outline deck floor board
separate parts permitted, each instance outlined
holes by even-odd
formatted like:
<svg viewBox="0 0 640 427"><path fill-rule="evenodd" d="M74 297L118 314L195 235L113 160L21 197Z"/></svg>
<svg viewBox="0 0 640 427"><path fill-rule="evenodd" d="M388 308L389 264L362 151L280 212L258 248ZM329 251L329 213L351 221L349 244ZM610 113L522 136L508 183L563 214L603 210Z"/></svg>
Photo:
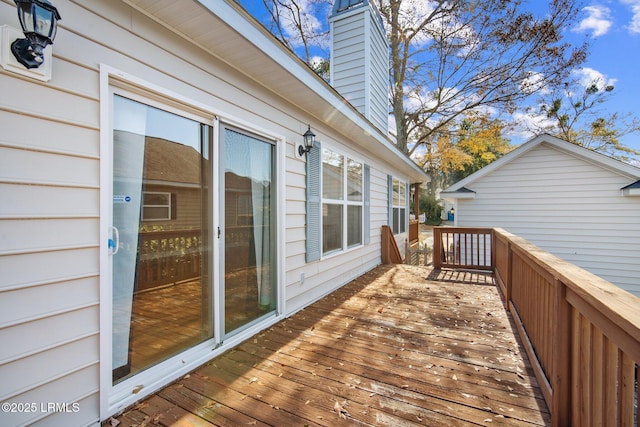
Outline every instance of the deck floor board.
<svg viewBox="0 0 640 427"><path fill-rule="evenodd" d="M514 326L491 276L485 273L434 271L426 267L398 265L378 267L287 319L258 334L198 369L117 417L121 427L156 419L160 425L174 426L189 425L324 425L329 426L352 425L437 426L468 425L550 425L550 416Z"/></svg>

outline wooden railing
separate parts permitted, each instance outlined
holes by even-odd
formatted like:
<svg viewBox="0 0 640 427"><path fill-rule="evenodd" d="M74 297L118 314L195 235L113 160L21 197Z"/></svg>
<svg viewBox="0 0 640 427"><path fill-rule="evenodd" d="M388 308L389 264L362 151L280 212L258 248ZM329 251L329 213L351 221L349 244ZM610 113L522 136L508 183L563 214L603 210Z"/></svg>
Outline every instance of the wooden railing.
<svg viewBox="0 0 640 427"><path fill-rule="evenodd" d="M492 230L479 228L464 228L434 227L434 241L433 258L434 268L460 268L484 270L493 270L492 257Z"/></svg>
<svg viewBox="0 0 640 427"><path fill-rule="evenodd" d="M403 261L392 230L388 225L383 225L381 228L381 258L383 264L399 264L403 263Z"/></svg>
<svg viewBox="0 0 640 427"><path fill-rule="evenodd" d="M139 234L140 243L139 248L138 275L138 291L144 290L197 277L201 274L201 253L202 247L201 230L190 230L161 231L143 232Z"/></svg>
<svg viewBox="0 0 640 427"><path fill-rule="evenodd" d="M482 240L488 231L491 236L491 264L510 311L513 316L552 415L552 421L554 426L622 425L639 426L637 376L640 357L640 299L604 280L533 245L525 240L500 229L436 228L434 234L434 267L438 264L442 267L450 265L442 254L447 244L446 236L458 236L477 233L477 240ZM476 259L460 257L460 262L454 263L454 268L475 268ZM442 256L435 257L436 245ZM466 251L463 245L459 252Z"/></svg>
<svg viewBox="0 0 640 427"><path fill-rule="evenodd" d="M410 243L418 242L419 238L419 221L416 219L411 219L409 222L409 232L408 239Z"/></svg>

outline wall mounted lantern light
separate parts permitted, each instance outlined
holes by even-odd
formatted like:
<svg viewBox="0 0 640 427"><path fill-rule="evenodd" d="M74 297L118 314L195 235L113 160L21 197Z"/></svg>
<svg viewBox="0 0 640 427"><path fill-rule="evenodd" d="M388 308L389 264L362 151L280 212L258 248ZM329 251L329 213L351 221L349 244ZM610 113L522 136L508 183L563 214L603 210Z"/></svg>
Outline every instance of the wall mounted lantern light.
<svg viewBox="0 0 640 427"><path fill-rule="evenodd" d="M313 147L315 140L315 134L311 131L310 126L311 125L308 125L308 129L303 135L304 145L299 145L298 148L298 152L299 156L303 156L304 154L309 152Z"/></svg>
<svg viewBox="0 0 640 427"><path fill-rule="evenodd" d="M46 0L14 0L17 7L17 11L22 30L26 38L15 40L11 45L11 50L17 61L29 69L34 68L38 68L44 61L44 50L49 44L53 44L57 29L57 21L62 18L56 8Z"/></svg>

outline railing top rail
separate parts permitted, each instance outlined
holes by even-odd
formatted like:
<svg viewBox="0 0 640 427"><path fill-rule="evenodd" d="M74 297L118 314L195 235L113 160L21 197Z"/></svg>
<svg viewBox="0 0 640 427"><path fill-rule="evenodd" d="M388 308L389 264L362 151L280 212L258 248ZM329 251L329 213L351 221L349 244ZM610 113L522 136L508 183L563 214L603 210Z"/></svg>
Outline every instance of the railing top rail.
<svg viewBox="0 0 640 427"><path fill-rule="evenodd" d="M569 289L580 297L604 316L616 324L637 341L640 342L640 298L613 284L581 268L542 249L522 238L499 228L493 228L495 239L507 239L513 247L525 256L532 262L560 281Z"/></svg>
<svg viewBox="0 0 640 427"><path fill-rule="evenodd" d="M432 228L436 231L451 233L458 233L479 234L493 234L493 228L479 227L459 227L437 226Z"/></svg>

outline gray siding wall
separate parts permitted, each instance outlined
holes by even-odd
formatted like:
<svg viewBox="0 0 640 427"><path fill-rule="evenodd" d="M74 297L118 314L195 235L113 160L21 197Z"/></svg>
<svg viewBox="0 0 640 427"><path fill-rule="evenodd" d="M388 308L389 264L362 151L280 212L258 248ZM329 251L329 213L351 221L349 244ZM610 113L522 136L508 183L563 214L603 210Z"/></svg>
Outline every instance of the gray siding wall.
<svg viewBox="0 0 640 427"><path fill-rule="evenodd" d="M332 84L340 94L348 100L377 127L386 133L388 129L389 101L389 51L385 33L376 16L376 12L368 6L340 13L332 18L332 39L331 78Z"/></svg>
<svg viewBox="0 0 640 427"><path fill-rule="evenodd" d="M547 145L542 144L468 186L477 193L475 200L459 200L457 207L458 224L462 226L501 227L530 241L540 247L587 270L635 294L640 296L640 197L621 197L620 188L630 183L629 178L590 163Z"/></svg>
<svg viewBox="0 0 640 427"><path fill-rule="evenodd" d="M367 25L365 21L366 16L363 12L336 21L333 25L333 34L332 69L331 78L333 87L346 99L361 112L366 115L366 99L368 95L368 89L366 85L366 72L367 62L365 29Z"/></svg>

